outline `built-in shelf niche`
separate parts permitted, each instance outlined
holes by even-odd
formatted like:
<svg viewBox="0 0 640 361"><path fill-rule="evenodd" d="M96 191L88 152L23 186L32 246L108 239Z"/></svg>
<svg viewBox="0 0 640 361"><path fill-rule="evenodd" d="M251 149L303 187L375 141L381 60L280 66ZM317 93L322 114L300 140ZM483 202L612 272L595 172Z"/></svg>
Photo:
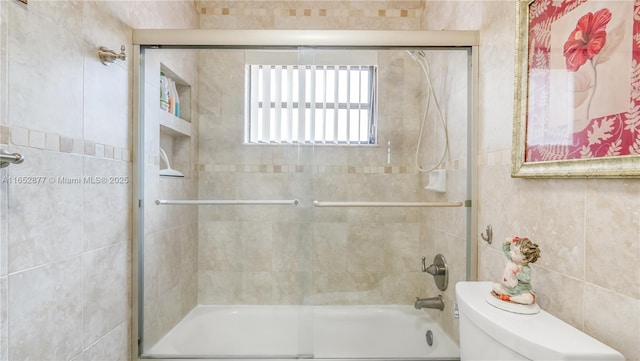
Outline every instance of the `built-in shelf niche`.
<svg viewBox="0 0 640 361"><path fill-rule="evenodd" d="M180 112L179 117L187 122L191 122L191 87L189 83L184 80L177 74L168 67L162 63L160 65L160 71L164 73L168 77L172 79L176 84L177 89L180 101Z"/></svg>
<svg viewBox="0 0 640 361"><path fill-rule="evenodd" d="M191 123L181 118L175 116L165 111L161 110L160 112L159 121L161 129L161 132L167 133L168 135L175 136L182 136L191 137Z"/></svg>
<svg viewBox="0 0 640 361"><path fill-rule="evenodd" d="M178 117L164 110L159 109L159 117L160 147L166 152L171 168L181 172L185 177L189 177L191 168L191 136L192 132L191 115L191 86L175 72L161 62L160 67L160 71L175 82L180 102L180 116ZM161 160L159 168L163 169L167 167Z"/></svg>

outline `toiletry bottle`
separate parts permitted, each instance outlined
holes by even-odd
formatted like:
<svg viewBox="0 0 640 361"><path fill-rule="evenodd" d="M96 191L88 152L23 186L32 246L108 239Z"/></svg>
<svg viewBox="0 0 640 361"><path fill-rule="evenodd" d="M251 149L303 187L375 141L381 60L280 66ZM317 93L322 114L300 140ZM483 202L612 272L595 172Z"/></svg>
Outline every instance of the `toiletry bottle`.
<svg viewBox="0 0 640 361"><path fill-rule="evenodd" d="M174 80L173 82L172 80L172 86L174 97L174 110L173 115L177 116L175 117L180 117L180 101L179 94L177 90L177 85Z"/></svg>
<svg viewBox="0 0 640 361"><path fill-rule="evenodd" d="M169 92L168 79L165 74L162 71L160 74L160 108L165 111L168 111L169 107Z"/></svg>
<svg viewBox="0 0 640 361"><path fill-rule="evenodd" d="M175 100L174 93L173 81L171 78L167 78L168 80L168 112L173 115L174 113Z"/></svg>

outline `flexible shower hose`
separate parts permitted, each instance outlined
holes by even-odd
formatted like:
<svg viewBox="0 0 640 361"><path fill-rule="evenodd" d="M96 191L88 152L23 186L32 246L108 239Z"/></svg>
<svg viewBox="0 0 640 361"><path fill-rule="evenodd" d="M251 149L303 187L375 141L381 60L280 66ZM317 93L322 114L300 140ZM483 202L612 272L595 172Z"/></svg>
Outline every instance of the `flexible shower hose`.
<svg viewBox="0 0 640 361"><path fill-rule="evenodd" d="M420 52L409 52L412 56L420 65L423 71L427 85L427 101L418 136L414 160L415 165L419 172L426 173L430 172L438 168L443 162L449 147L448 140L448 131L447 124L442 112L437 98L435 94L431 80L429 64L423 52L419 51ZM419 161L419 153L421 146L424 129L430 108L431 99L433 99L441 125L442 125L444 136L444 145L441 156L436 164L428 168L421 167Z"/></svg>

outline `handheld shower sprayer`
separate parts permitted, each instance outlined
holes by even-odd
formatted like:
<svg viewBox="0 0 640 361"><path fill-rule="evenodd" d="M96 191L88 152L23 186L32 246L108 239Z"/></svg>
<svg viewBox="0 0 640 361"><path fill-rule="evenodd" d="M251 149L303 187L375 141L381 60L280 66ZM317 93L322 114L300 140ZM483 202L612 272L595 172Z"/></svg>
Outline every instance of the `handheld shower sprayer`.
<svg viewBox="0 0 640 361"><path fill-rule="evenodd" d="M161 169L159 174L162 176L179 177L185 177L183 176L185 175L178 171L171 168L168 157L165 151L160 146L160 157L167 167L166 169Z"/></svg>

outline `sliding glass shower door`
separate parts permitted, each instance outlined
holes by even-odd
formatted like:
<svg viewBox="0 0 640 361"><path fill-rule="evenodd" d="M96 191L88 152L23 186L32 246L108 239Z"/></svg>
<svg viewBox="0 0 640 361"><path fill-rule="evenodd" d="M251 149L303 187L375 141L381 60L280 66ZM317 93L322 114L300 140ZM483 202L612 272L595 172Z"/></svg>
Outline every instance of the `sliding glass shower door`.
<svg viewBox="0 0 640 361"><path fill-rule="evenodd" d="M352 307L395 306L412 308L415 298L439 294L430 277L421 271L421 258L443 253L454 266L449 277L451 284L468 277L469 228L473 220L465 201L471 199L470 94L470 48L372 48L255 47L141 47L141 56L137 175L140 199L138 242L138 325L142 357L262 359L401 357L394 354L370 355L365 351L332 347L335 335L327 326L355 327ZM431 174L422 171L431 167L447 175L446 190L433 188ZM342 337L342 344L358 344L358 332ZM443 292L447 309L452 309L453 289ZM317 322L320 308L325 316L321 324Z"/></svg>

